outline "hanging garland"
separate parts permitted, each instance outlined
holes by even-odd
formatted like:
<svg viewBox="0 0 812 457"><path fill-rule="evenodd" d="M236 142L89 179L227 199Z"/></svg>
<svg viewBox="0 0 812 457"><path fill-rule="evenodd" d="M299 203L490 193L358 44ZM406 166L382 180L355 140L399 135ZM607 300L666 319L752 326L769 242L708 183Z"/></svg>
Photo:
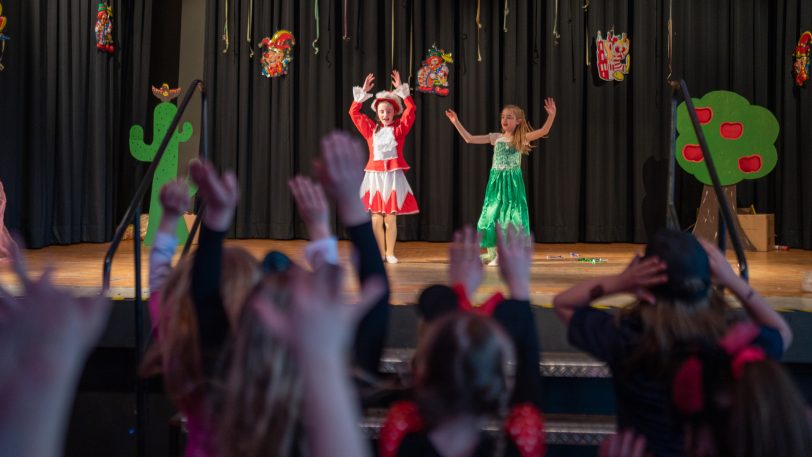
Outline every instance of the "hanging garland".
<svg viewBox="0 0 812 457"><path fill-rule="evenodd" d="M316 37L311 44L311 45L314 50L314 54L319 54L319 49L318 44L320 37L320 28L319 5L319 0L314 0L314 15L315 23Z"/></svg>
<svg viewBox="0 0 812 457"><path fill-rule="evenodd" d="M246 40L248 44L249 52L249 59L252 59L254 55L252 40L252 34L253 12L253 0L249 0L248 15L246 31Z"/></svg>
<svg viewBox="0 0 812 457"><path fill-rule="evenodd" d="M507 21L509 13L509 0L505 0L504 6L503 17L503 32L507 33L508 32Z"/></svg>
<svg viewBox="0 0 812 457"><path fill-rule="evenodd" d="M481 4L480 5L481 0L477 0L476 16L477 40L477 63L482 61L480 49L480 30L482 29L482 25L480 20Z"/></svg>
<svg viewBox="0 0 812 457"><path fill-rule="evenodd" d="M4 71L4 67L2 63L3 53L4 55L6 45L6 41L10 40L10 37L4 33L5 29L7 25L7 18L4 16L2 16L3 9L2 7L2 3L0 3L0 71Z"/></svg>
<svg viewBox="0 0 812 457"><path fill-rule="evenodd" d="M229 9L228 4L228 0L225 0L225 14L224 29L223 33L222 38L225 44L224 48L222 52L225 54L228 52L229 46L229 42L228 19L228 15Z"/></svg>
<svg viewBox="0 0 812 457"><path fill-rule="evenodd" d="M96 46L99 51L111 54L115 51L112 36L112 6L105 1L98 4L97 19L95 26L95 31L97 42Z"/></svg>

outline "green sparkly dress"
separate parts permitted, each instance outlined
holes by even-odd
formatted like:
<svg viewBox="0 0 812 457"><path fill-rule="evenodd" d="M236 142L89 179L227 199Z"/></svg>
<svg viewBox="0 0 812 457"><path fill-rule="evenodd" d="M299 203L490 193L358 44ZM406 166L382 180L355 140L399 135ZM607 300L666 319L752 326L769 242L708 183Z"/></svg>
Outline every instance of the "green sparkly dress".
<svg viewBox="0 0 812 457"><path fill-rule="evenodd" d="M481 215L477 224L477 229L482 235L481 247L492 248L496 245L496 235L495 230L497 224L505 228L510 224L522 227L525 232L529 232L529 215L524 182L521 167L521 152L512 148L508 140L500 134L490 134L491 142L494 146L494 154Z"/></svg>

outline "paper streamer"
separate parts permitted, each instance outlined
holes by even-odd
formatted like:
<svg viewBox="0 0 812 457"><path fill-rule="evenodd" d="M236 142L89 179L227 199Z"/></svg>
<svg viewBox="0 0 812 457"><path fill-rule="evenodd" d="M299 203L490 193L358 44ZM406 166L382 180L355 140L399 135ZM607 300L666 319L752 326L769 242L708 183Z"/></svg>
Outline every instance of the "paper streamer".
<svg viewBox="0 0 812 457"><path fill-rule="evenodd" d="M505 0L504 6L503 17L503 32L508 32L507 21L508 16L510 11L509 8L509 0Z"/></svg>
<svg viewBox="0 0 812 457"><path fill-rule="evenodd" d="M482 61L480 49L480 30L482 29L482 25L480 20L481 4L480 5L481 0L477 0L476 18L477 36L477 63Z"/></svg>
<svg viewBox="0 0 812 457"><path fill-rule="evenodd" d="M246 40L249 46L249 59L253 58L254 54L252 40L253 3L253 0L249 0L248 21L247 25Z"/></svg>
<svg viewBox="0 0 812 457"><path fill-rule="evenodd" d="M314 50L314 54L319 54L319 49L318 44L320 37L320 29L319 6L319 0L314 0L314 15L315 23L316 37L311 44Z"/></svg>
<svg viewBox="0 0 812 457"><path fill-rule="evenodd" d="M228 0L225 0L225 14L224 29L223 33L222 38L225 44L223 51L224 54L228 52L229 47L229 43L228 20Z"/></svg>

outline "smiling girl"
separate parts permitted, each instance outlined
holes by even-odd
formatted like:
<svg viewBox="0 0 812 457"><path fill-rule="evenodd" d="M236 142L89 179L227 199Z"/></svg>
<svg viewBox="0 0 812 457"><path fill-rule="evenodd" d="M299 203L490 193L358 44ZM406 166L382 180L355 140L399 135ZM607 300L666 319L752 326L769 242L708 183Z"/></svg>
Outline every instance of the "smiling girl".
<svg viewBox="0 0 812 457"><path fill-rule="evenodd" d="M524 112L520 107L513 105L506 105L501 112L501 133L493 133L482 135L472 135L463 127L454 111L449 109L445 113L462 137L465 142L471 144L490 144L494 146L494 154L481 215L476 228L482 235L482 247L487 248L488 254L482 259L492 266L498 265L495 247L496 236L495 231L497 224L505 228L510 224L522 227L525 232L529 232L529 216L525 188L521 168L521 155L527 155L532 147L531 142L548 135L556 115L556 106L553 98L547 98L543 104L548 116L541 129L533 130L526 120Z"/></svg>
<svg viewBox="0 0 812 457"><path fill-rule="evenodd" d="M365 167L365 175L360 192L362 200L367 210L372 213L373 231L381 254L388 263L397 263L398 259L394 256L394 248L397 236L396 215L401 214L414 214L419 212L418 205L403 172L410 168L403 156L403 147L406 137L415 121L415 104L409 93L408 84L402 83L398 70L391 73L394 90L378 92L371 106L377 115L377 123L361 112L362 104L373 96L370 92L374 85L374 77L371 73L365 78L363 87L353 87L353 102L349 111L350 117L358 130L366 140L369 148L369 159Z"/></svg>

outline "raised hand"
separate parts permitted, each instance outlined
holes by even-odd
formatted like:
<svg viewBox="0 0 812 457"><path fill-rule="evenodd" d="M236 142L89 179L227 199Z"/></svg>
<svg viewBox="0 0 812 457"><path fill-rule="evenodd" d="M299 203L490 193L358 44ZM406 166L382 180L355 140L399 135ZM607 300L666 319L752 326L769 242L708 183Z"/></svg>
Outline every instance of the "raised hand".
<svg viewBox="0 0 812 457"><path fill-rule="evenodd" d="M379 278L375 277L366 281L362 286L359 301L355 304L348 304L343 297L342 288L344 275L341 267L330 264L325 264L311 273L298 268L291 271L291 303L287 310L281 309L272 299L270 295L261 291L252 298L252 303L261 319L271 332L290 345L300 356L332 358L346 351L350 343L357 323L364 314L380 297L385 291L385 283Z"/></svg>
<svg viewBox="0 0 812 457"><path fill-rule="evenodd" d="M189 166L189 173L194 182L198 185L198 193L206 205L203 221L206 226L215 231L225 231L230 226L239 198L239 187L234 173L230 171L225 172L221 177L209 161L193 160Z"/></svg>
<svg viewBox="0 0 812 457"><path fill-rule="evenodd" d="M549 116L555 116L557 112L556 105L554 99L551 97L545 99L544 104L544 108L548 115Z"/></svg>
<svg viewBox="0 0 812 457"><path fill-rule="evenodd" d="M452 285L461 284L464 288L469 299L473 299L475 293L482 281L484 273L480 256L480 249L481 235L469 226L467 226L454 233L453 243L449 246L449 280Z"/></svg>
<svg viewBox="0 0 812 457"><path fill-rule="evenodd" d="M708 256L710 266L712 281L716 284L722 287L729 288L735 282L740 281L740 279L733 270L722 251L714 244L704 239L696 237L706 252Z"/></svg>
<svg viewBox="0 0 812 457"><path fill-rule="evenodd" d="M298 212L307 227L311 240L316 240L329 237L331 233L329 225L329 207L322 186L313 182L310 178L299 175L290 180L288 184L296 204Z"/></svg>
<svg viewBox="0 0 812 457"><path fill-rule="evenodd" d="M459 120L455 111L451 109L447 109L445 112L446 117L454 124Z"/></svg>
<svg viewBox="0 0 812 457"><path fill-rule="evenodd" d="M396 70L392 70L391 76L392 78L392 84L395 89L396 89L401 86L402 82L401 83L401 78L399 72Z"/></svg>
<svg viewBox="0 0 812 457"><path fill-rule="evenodd" d="M363 84L363 91L366 93L370 93L374 85L375 76L371 73L366 76L366 77Z"/></svg>
<svg viewBox="0 0 812 457"><path fill-rule="evenodd" d="M322 160L317 163L317 173L326 192L336 203L338 215L344 225L353 226L369 221L369 217L360 199L359 190L363 179L365 150L364 146L345 132L336 130L321 139L322 155Z"/></svg>
<svg viewBox="0 0 812 457"><path fill-rule="evenodd" d="M165 218L177 218L190 207L191 201L188 187L183 180L174 180L165 184L161 189L159 197L163 210L163 214Z"/></svg>
<svg viewBox="0 0 812 457"><path fill-rule="evenodd" d="M518 300L529 300L529 286L530 266L532 261L533 243L532 235L524 233L523 228L510 225L506 231L498 224L496 228L497 250L499 258L499 270L504 282L508 285L512 298Z"/></svg>
<svg viewBox="0 0 812 457"><path fill-rule="evenodd" d="M656 300L655 296L647 289L665 283L669 280L666 273L667 266L666 263L656 257L642 258L636 255L631 261L624 271L615 277L615 292L626 292L635 294L638 299L654 304Z"/></svg>

